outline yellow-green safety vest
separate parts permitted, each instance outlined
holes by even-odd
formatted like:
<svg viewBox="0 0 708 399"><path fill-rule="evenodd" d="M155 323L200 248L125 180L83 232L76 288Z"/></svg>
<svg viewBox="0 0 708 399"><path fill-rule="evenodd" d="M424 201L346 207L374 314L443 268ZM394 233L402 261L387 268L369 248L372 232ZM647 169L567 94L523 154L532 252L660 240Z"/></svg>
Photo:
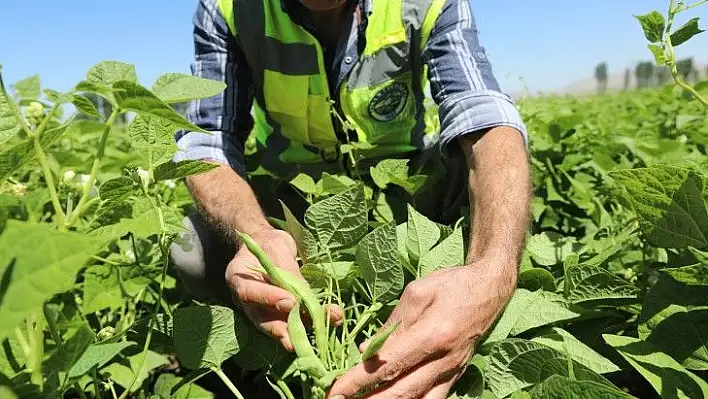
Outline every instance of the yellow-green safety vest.
<svg viewBox="0 0 708 399"><path fill-rule="evenodd" d="M242 49L252 74L255 98L253 112L255 123L253 134L258 147L265 151L262 161L267 170L290 169L287 165L319 163L338 156L340 145L333 125L343 118L356 133L357 141L375 147L360 151L358 155L368 158L404 153L423 148L435 140L438 130L437 110L426 103L427 73L421 54L446 0L373 0L365 33L366 45L358 61L351 68L336 97L344 114L333 117L333 98L330 93L321 45L313 35L292 20L283 8L280 0L218 0L218 6L232 34Z"/></svg>

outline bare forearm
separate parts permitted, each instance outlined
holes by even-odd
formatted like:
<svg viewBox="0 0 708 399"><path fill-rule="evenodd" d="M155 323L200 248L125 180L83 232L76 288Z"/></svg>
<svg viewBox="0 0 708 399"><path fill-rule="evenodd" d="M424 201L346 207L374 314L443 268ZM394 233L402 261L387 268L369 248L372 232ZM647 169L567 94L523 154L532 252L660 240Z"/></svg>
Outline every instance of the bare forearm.
<svg viewBox="0 0 708 399"><path fill-rule="evenodd" d="M518 266L524 245L529 220L530 182L530 173L527 153L522 136L515 129L508 127L498 127L492 129L482 136L471 136L460 141L467 158L469 173L470 204L472 209L472 228L469 255L470 261L481 260L488 260L490 264L509 265L515 269L503 271L515 280Z"/></svg>
<svg viewBox="0 0 708 399"><path fill-rule="evenodd" d="M252 235L259 231L272 228L263 213L256 197L248 182L240 176L228 166L222 165L207 173L187 178L187 184L203 216L215 227L230 238L236 241L234 232L238 230Z"/></svg>

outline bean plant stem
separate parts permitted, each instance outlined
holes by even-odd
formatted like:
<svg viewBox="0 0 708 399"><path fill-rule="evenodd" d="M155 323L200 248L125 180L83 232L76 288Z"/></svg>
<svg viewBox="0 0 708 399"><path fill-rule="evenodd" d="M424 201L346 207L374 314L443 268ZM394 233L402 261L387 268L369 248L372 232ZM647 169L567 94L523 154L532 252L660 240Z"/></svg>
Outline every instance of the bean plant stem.
<svg viewBox="0 0 708 399"><path fill-rule="evenodd" d="M283 393L286 397L286 399L295 399L294 395L288 386L283 380L279 379L276 381L276 385L281 389Z"/></svg>
<svg viewBox="0 0 708 399"><path fill-rule="evenodd" d="M708 0L701 0L689 5L684 5L676 10L678 12L682 12L701 5L708 3Z"/></svg>
<svg viewBox="0 0 708 399"><path fill-rule="evenodd" d="M53 176L45 153L41 146L39 135L34 135L33 139L33 146L43 174L55 213L57 225L63 227L65 224L65 215L58 196Z"/></svg>
<svg viewBox="0 0 708 399"><path fill-rule="evenodd" d="M92 371L92 376L95 393L97 399L101 399L102 397L100 390L99 381L97 373L97 368L93 367L91 371ZM130 391L126 388L126 392Z"/></svg>
<svg viewBox="0 0 708 399"><path fill-rule="evenodd" d="M72 226L85 210L87 202L89 201L91 192L95 183L97 175L104 157L108 136L110 133L117 118L121 112L121 109L115 108L109 117L107 121L100 140L96 156L93 162L88 181L84 185L81 197L73 212L66 222L67 226Z"/></svg>
<svg viewBox="0 0 708 399"><path fill-rule="evenodd" d="M129 393L130 389L135 383L143 371L153 332L153 325L156 321L156 317L162 304L161 301L164 291L167 269L169 262L169 246L163 212L153 198L149 194L144 184L141 189L150 202L158 218L160 235L159 243L162 257L162 264L163 264L158 294L158 299L155 304L146 328L148 329L144 346L141 353L141 360L133 379L129 386L121 395L119 399L125 399Z"/></svg>
<svg viewBox="0 0 708 399"><path fill-rule="evenodd" d="M356 337L368 324L370 319L381 309L382 305L379 303L375 303L364 311L349 335L348 335L344 346L347 347L355 341Z"/></svg>
<svg viewBox="0 0 708 399"><path fill-rule="evenodd" d="M58 329L53 319L49 315L49 307L46 303L44 306L44 313L47 324L50 334L54 340L57 346L61 350L63 350L63 341ZM73 387L81 399L86 399L86 396L78 382L74 382Z"/></svg>
<svg viewBox="0 0 708 399"><path fill-rule="evenodd" d="M234 395L236 397L239 399L244 399L244 398L237 388L233 383L220 368L216 367L215 366L212 370L222 381L229 389Z"/></svg>
<svg viewBox="0 0 708 399"><path fill-rule="evenodd" d="M668 64L672 77L678 86L692 94L695 99L708 109L708 99L704 98L701 94L690 85L685 82L678 72L674 47L671 38L671 29L673 25L675 15L679 12L695 7L707 2L708 0L703 0L695 3L689 6L684 6L678 9L675 5L675 0L671 0L669 8L667 24L665 30L665 37L663 41L665 52L668 56L667 64Z"/></svg>

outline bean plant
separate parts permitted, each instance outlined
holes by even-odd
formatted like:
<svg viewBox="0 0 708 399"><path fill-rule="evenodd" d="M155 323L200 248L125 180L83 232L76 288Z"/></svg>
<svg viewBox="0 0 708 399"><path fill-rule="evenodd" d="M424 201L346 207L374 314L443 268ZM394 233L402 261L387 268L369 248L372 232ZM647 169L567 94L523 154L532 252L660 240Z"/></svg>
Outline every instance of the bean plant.
<svg viewBox="0 0 708 399"><path fill-rule="evenodd" d="M168 264L170 245L189 246L181 220L194 205L183 178L212 170L213 164L194 161L173 162L176 131L203 131L176 112L177 105L223 92L223 83L172 73L159 77L149 89L139 83L134 66L108 60L93 67L75 87L64 93L41 88L38 75L7 86L0 80L0 397L161 398L205 398L231 396L239 398L323 398L334 381L360 362L379 363L378 352L398 330L398 325L383 327L407 286L437 270L464 265L470 223L465 209L451 226L428 219L415 201L396 203L390 193L418 196L435 176L426 176L402 159L385 159L366 169L359 154L372 146L354 142L341 145L351 173L294 176L286 182L309 203L303 214L296 215L282 202L282 217L270 217L271 224L293 235L304 281L279 268L245 233L238 237L261 261L253 267L299 300L287 319L294 352L290 352L257 329L236 303L194 299ZM476 344L475 353L450 393L449 398L549 398L708 397L708 209L708 122L703 105L705 83L689 87L675 71L674 48L701 32L696 19L673 31L674 17L704 3L672 2L667 19L657 12L638 17L658 61L669 66L680 90L671 87L582 98L527 98L518 102L528 129L535 196L531 205L532 221L519 271L517 289L498 321ZM331 325L323 309L336 304L344 311L341 324ZM692 93L698 101L686 101L683 92ZM346 118L333 114L346 127Z"/></svg>

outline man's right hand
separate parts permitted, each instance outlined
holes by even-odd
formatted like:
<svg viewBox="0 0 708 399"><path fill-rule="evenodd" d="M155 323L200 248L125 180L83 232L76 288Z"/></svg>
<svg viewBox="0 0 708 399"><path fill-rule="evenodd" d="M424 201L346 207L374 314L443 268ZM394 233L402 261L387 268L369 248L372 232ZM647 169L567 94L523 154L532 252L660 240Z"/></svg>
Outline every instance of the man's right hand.
<svg viewBox="0 0 708 399"><path fill-rule="evenodd" d="M297 300L292 294L285 290L272 284L267 275L254 269L260 267L260 262L243 244L227 267L225 277L237 300L243 305L244 312L260 330L277 340L289 351L294 351L287 332L287 317L290 310L294 307ZM295 241L287 232L275 229L269 229L250 234L252 238L264 251L276 266L286 270L303 279L296 259L297 250ZM342 311L337 307L328 308L331 322L335 325L342 321Z"/></svg>

